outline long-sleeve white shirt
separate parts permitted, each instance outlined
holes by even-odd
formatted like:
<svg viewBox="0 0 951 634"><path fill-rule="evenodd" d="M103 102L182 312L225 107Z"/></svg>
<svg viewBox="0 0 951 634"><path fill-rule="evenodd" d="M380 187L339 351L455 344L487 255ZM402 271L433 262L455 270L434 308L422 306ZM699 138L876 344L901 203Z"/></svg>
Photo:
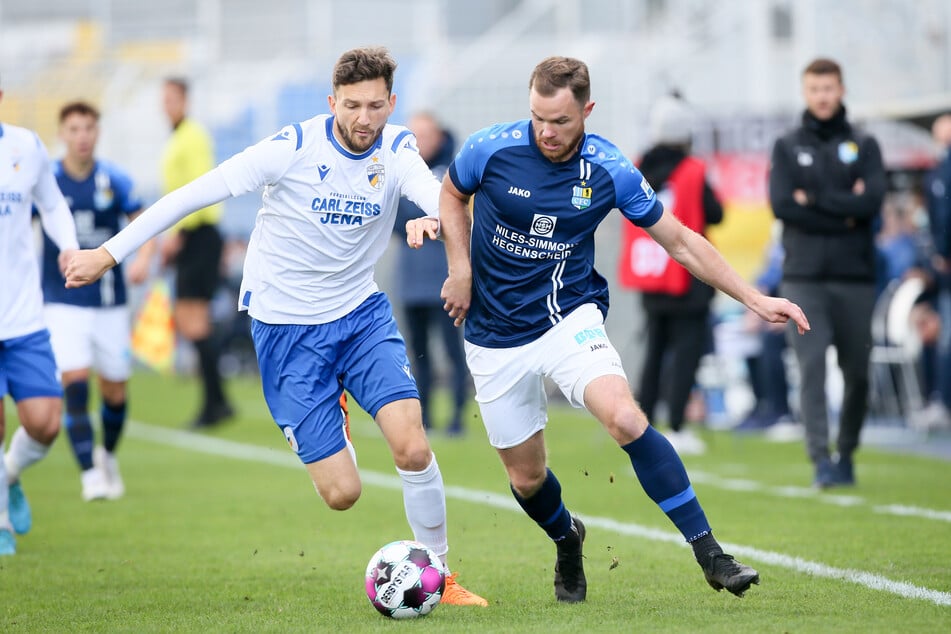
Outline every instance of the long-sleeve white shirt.
<svg viewBox="0 0 951 634"><path fill-rule="evenodd" d="M0 341L33 333L44 327L38 257L31 221L34 204L38 210L44 230L60 250L78 249L74 220L54 178L47 152L35 132L5 123L0 125Z"/></svg>
<svg viewBox="0 0 951 634"><path fill-rule="evenodd" d="M438 217L439 183L419 155L413 135L402 126L386 125L376 144L357 156L339 144L333 135L333 117L323 114L304 122L288 126L222 163L218 168L159 201L104 246L119 262L147 239L197 207L264 188L262 202L249 243L238 306L257 320L273 324L318 324L344 317L378 289L373 276L374 266L388 245L401 195L413 201L430 216Z"/></svg>

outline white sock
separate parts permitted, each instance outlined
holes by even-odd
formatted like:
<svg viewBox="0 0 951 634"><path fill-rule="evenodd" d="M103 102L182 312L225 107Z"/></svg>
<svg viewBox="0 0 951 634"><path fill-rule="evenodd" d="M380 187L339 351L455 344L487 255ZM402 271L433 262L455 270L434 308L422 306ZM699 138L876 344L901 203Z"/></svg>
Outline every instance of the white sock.
<svg viewBox="0 0 951 634"><path fill-rule="evenodd" d="M0 529L6 529L12 531L12 527L9 520L8 508L9 504L8 496L9 486L6 477L5 461L2 457L4 453L4 439L0 437ZM1 408L3 403L0 403Z"/></svg>
<svg viewBox="0 0 951 634"><path fill-rule="evenodd" d="M50 446L42 444L29 436L21 425L13 434L9 450L4 457L8 482L12 483L18 480L22 471L43 458L49 452Z"/></svg>
<svg viewBox="0 0 951 634"><path fill-rule="evenodd" d="M448 551L445 492L442 477L434 453L430 463L424 470L418 472L406 471L396 468L403 482L404 508L415 539L427 546L440 557L444 565Z"/></svg>

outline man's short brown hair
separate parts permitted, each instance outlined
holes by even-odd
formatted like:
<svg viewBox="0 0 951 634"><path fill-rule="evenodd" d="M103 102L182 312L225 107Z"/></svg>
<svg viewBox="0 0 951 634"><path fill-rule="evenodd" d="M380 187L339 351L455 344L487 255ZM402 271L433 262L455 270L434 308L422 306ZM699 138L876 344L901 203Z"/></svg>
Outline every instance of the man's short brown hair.
<svg viewBox="0 0 951 634"><path fill-rule="evenodd" d="M840 65L832 59L826 58L817 58L808 64L803 71L803 75L809 74L820 75L835 75L841 84L843 79L842 72Z"/></svg>
<svg viewBox="0 0 951 634"><path fill-rule="evenodd" d="M61 124L70 116L76 114L83 116L91 116L97 123L100 118L100 112L92 105L84 101L75 101L66 104L60 109L59 116L59 123Z"/></svg>
<svg viewBox="0 0 951 634"><path fill-rule="evenodd" d="M529 85L530 90L534 89L539 94L545 97L553 96L560 89L568 87L579 104L583 106L590 100L590 81L588 67L584 62L573 58L557 56L553 56L543 60L535 67L530 78Z"/></svg>
<svg viewBox="0 0 951 634"><path fill-rule="evenodd" d="M394 74L397 64L386 47L364 47L350 50L342 54L335 64L333 71L333 89L343 86L380 78L384 79L388 93L392 91Z"/></svg>

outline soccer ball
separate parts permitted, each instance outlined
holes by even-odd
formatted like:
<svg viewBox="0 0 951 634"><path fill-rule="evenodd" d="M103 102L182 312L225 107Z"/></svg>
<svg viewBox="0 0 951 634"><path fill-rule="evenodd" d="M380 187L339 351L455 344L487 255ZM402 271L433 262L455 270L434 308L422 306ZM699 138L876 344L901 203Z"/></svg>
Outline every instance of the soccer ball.
<svg viewBox="0 0 951 634"><path fill-rule="evenodd" d="M397 619L412 618L428 614L439 604L445 585L445 570L438 556L426 546L416 541L403 540L392 542L383 546L371 557L366 569L365 582L366 593L372 605L384 616Z"/></svg>

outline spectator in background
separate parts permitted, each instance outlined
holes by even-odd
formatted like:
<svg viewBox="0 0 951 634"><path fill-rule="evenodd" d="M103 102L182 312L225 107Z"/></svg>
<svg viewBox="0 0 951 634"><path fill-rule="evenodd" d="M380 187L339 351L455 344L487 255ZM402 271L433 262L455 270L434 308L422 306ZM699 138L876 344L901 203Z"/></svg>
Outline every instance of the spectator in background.
<svg viewBox="0 0 951 634"><path fill-rule="evenodd" d="M759 354L747 359L750 381L755 400L753 411L733 430L742 432L763 430L783 420L789 421L791 417L788 394L789 388L783 354L786 348L785 329L784 325L765 322L750 310L744 314L746 329L759 340ZM778 294L782 275L783 251L780 237L781 225L777 222L775 227L780 230L767 246L765 265L754 283L763 294Z"/></svg>
<svg viewBox="0 0 951 634"><path fill-rule="evenodd" d="M679 454L700 454L706 450L703 441L684 426L685 412L700 361L710 344L710 305L715 293L713 288L691 275L684 267L677 263L643 230L630 223L623 223L624 246L620 279L623 284L640 290L646 318L646 353L637 398L649 421L655 420L657 401L667 402L670 430L666 436ZM643 156L639 168L646 179L656 190L663 205L688 227L702 234L706 226L719 223L723 217L722 206L705 178L705 167L702 161L690 156L691 113L689 108L677 95L661 98L650 113L650 133L654 144Z"/></svg>
<svg viewBox="0 0 951 634"><path fill-rule="evenodd" d="M168 232L162 244L162 259L165 264L174 263L176 274L173 316L177 332L194 345L198 357L202 387L202 406L197 416L191 423L192 428L203 428L215 425L233 416L234 412L225 395L219 368L220 346L214 333L210 310L211 301L221 281L221 264L223 241L217 226L222 212L222 204L216 204L198 210L174 225ZM189 84L183 79L171 78L165 81L163 95L164 109L173 130L161 158L164 193L169 193L189 183L215 166L212 143L207 131L187 116Z"/></svg>
<svg viewBox="0 0 951 634"><path fill-rule="evenodd" d="M928 279L929 284L933 277L931 264L928 260L933 250L930 233L927 228L927 213L915 198L905 193L893 193L885 196L881 214L881 225L875 237L877 256L877 294L880 295L891 282L902 279L909 275L920 275Z"/></svg>
<svg viewBox="0 0 951 634"><path fill-rule="evenodd" d="M82 498L87 501L120 498L125 491L115 454L126 419L127 381L131 373L130 317L126 304L126 284L122 269L118 267L94 284L82 289L66 289L57 261L61 251L49 237L44 237L42 282L45 306L44 313L65 394L66 413L65 426L75 457L81 469ZM127 174L113 164L96 158L95 152L99 134L99 111L89 104L81 101L68 103L61 108L59 116L59 136L67 149L64 158L54 163L53 170L59 188L66 198L75 222L80 248L95 248L117 233L124 219L141 211L142 201L133 193L133 183ZM96 370L101 404L100 414L103 444L97 447L89 410L89 384L92 367ZM126 270L132 283L142 283L148 276L154 241L148 241Z"/></svg>
<svg viewBox="0 0 951 634"><path fill-rule="evenodd" d="M820 488L854 484L853 458L867 411L871 338L871 316L876 297L874 228L886 190L886 174L877 140L852 127L847 121L841 67L831 59L816 59L804 69L801 82L806 108L799 127L776 141L772 153L768 190L774 215L783 222L784 263L781 291L807 313L813 328L808 336L796 337L793 330L787 330L800 370L800 412L805 428L808 455L814 466L814 485ZM837 444L837 455L830 457L828 411L826 393L826 350L834 345L845 384Z"/></svg>
<svg viewBox="0 0 951 634"><path fill-rule="evenodd" d="M937 334L935 377L945 421L949 420L951 409L951 114L944 114L936 119L932 128L932 134L942 153L941 161L928 176L926 189L930 224L935 252L932 261L936 282L936 304L940 322L940 330Z"/></svg>
<svg viewBox="0 0 951 634"><path fill-rule="evenodd" d="M430 242L415 251L406 244L405 223L409 220L426 214L407 198L401 198L395 228L404 240L398 255L398 292L402 300L407 327L412 368L418 385L424 428L432 428L431 397L433 385L433 365L429 344L433 330L439 332L448 360L452 401L452 414L446 430L449 435L458 435L464 432L462 417L468 390L468 372L465 362L462 334L444 310L440 292L447 268L445 249L441 243ZM406 124L415 135L419 154L440 181L453 157L455 143L452 136L432 114L423 112L413 115Z"/></svg>
<svg viewBox="0 0 951 634"><path fill-rule="evenodd" d="M75 224L66 201L56 184L45 147L33 131L0 122L0 455L0 556L14 555L17 549L14 535L27 533L33 524L31 510L21 484L21 472L45 457L59 432L63 391L59 381L49 333L44 324L38 262L31 220L35 204L43 228L61 252L57 264L62 271L78 246ZM9 446L4 454L5 427L3 398L8 394L15 400L20 425L12 435Z"/></svg>

